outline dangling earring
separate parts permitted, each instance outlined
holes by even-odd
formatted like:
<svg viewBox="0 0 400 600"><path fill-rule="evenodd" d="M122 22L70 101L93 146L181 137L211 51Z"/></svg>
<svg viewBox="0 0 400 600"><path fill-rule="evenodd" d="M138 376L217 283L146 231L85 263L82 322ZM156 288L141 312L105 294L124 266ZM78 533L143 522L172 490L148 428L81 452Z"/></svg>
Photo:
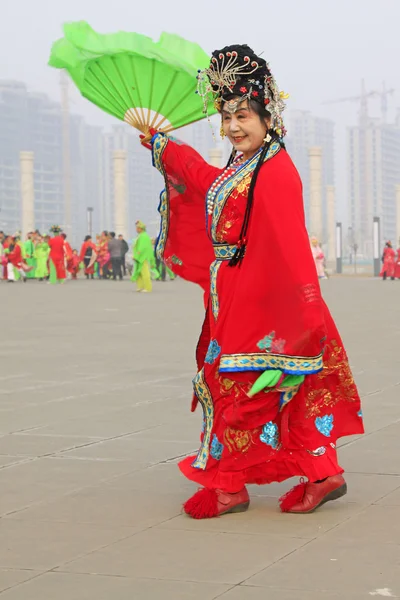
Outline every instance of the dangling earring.
<svg viewBox="0 0 400 600"><path fill-rule="evenodd" d="M269 143L270 142L272 138L271 135L270 136L268 129L266 135L266 136L263 141L267 143Z"/></svg>
<svg viewBox="0 0 400 600"><path fill-rule="evenodd" d="M221 139L224 139L225 137L224 128L223 130L223 125L221 122L220 131L220 135Z"/></svg>

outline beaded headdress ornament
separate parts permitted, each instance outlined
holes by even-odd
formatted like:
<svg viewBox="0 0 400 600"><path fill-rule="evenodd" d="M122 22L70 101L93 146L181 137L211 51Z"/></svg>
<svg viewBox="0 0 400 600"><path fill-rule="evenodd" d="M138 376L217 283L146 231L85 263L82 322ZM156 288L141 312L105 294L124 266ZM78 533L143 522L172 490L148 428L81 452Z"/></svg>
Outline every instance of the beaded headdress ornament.
<svg viewBox="0 0 400 600"><path fill-rule="evenodd" d="M280 91L268 65L265 60L259 57L246 45L227 46L221 50L213 52L209 67L198 72L198 82L197 93L202 97L205 114L211 97L217 110L221 111L222 102L225 101L225 108L232 113L236 111L243 100L250 99L261 103L271 115L272 127L279 137L283 137L286 133L282 117L282 113L286 106L284 100L288 98L288 95ZM231 98L236 95L236 99Z"/></svg>

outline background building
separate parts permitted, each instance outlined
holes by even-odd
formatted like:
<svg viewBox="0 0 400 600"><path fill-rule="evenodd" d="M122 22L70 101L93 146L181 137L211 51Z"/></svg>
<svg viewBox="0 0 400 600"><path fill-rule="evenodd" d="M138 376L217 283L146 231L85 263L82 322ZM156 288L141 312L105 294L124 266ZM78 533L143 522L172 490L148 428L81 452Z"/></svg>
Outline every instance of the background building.
<svg viewBox="0 0 400 600"><path fill-rule="evenodd" d="M400 181L400 120L394 124L386 124L378 120L368 119L366 124L348 128L347 135L348 157L348 179L349 221L353 237L362 253L367 256L372 256L373 249L372 236L372 224L374 215L381 218L381 233L382 241L390 239L396 246L396 206L395 187Z"/></svg>
<svg viewBox="0 0 400 600"><path fill-rule="evenodd" d="M322 188L323 238L322 242L326 242L327 236L327 206L326 185L335 185L334 150L334 122L328 119L313 116L309 111L293 110L288 112L286 119L288 123L288 134L285 143L288 151L302 179L304 203L307 225L309 221L310 191L310 168L309 147L322 147Z"/></svg>

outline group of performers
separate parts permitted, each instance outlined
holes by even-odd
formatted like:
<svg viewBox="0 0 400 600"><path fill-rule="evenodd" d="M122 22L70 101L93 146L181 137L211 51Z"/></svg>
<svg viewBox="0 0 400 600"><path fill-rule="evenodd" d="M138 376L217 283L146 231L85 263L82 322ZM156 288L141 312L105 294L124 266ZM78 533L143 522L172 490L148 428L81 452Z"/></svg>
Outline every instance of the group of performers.
<svg viewBox="0 0 400 600"><path fill-rule="evenodd" d="M393 280L400 279L400 247L395 251L390 240L385 245L382 256L382 268L380 274L383 280L389 279Z"/></svg>
<svg viewBox="0 0 400 600"><path fill-rule="evenodd" d="M67 239L67 235L56 225L51 228L51 235L42 235L37 231L28 233L25 241L21 241L21 234L7 235L0 231L0 279L10 282L21 281L26 282L29 278L52 283L63 282L67 279L77 279L80 272L88 279L121 279L129 272L132 281L136 282L138 292L152 292L152 280L165 281L167 274L171 280L175 278L173 272L155 256L155 240L150 237L143 222L137 221L136 226L137 236L132 247L133 267L125 261L129 246L121 234L116 238L114 233L105 231L96 236L95 243L90 235L86 236L79 251L72 248Z"/></svg>

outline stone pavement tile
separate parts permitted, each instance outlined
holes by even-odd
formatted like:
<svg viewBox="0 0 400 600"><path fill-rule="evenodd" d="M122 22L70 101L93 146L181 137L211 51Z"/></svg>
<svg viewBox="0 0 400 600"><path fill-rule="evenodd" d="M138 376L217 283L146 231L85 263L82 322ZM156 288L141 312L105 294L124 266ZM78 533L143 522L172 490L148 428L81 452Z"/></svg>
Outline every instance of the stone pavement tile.
<svg viewBox="0 0 400 600"><path fill-rule="evenodd" d="M340 501L330 503L314 513L305 517L280 512L275 499L266 497L256 497L251 499L250 509L245 513L226 515L218 519L198 520L190 519L185 515L181 515L162 524L160 528L167 530L188 530L198 532L205 531L226 533L249 534L267 536L271 535L309 539L312 539L335 527L341 523L346 522L364 509L362 505Z"/></svg>
<svg viewBox="0 0 400 600"><path fill-rule="evenodd" d="M25 459L19 456L0 456L0 469L7 466L11 465L16 464L25 460Z"/></svg>
<svg viewBox="0 0 400 600"><path fill-rule="evenodd" d="M85 554L113 543L135 533L136 529L125 527L108 527L106 522L103 526L87 524L52 523L50 528L49 523L43 522L19 521L15 519L1 519L0 568L29 569L40 571L52 569Z"/></svg>
<svg viewBox="0 0 400 600"><path fill-rule="evenodd" d="M35 457L52 454L58 451L71 449L93 442L88 438L84 438L57 436L46 436L27 434L11 434L0 437L0 459L5 455L13 455Z"/></svg>
<svg viewBox="0 0 400 600"><path fill-rule="evenodd" d="M399 507L400 505L400 485L397 489L383 497L377 502L378 505L391 506L395 506ZM400 483L400 478L399 480L399 485Z"/></svg>
<svg viewBox="0 0 400 600"><path fill-rule="evenodd" d="M183 494L181 499L185 500L194 491L194 484L182 475L177 465L176 461L161 463L127 474L116 477L105 484L107 487L120 490L124 492L128 491L133 495L136 491L147 492L150 499L158 494L168 493Z"/></svg>
<svg viewBox="0 0 400 600"><path fill-rule="evenodd" d="M400 511L398 506L389 506L371 505L363 511L354 516L345 523L339 525L328 533L324 538L327 543L343 541L357 541L357 543L369 545L386 543L399 544L397 548L400 557ZM400 580L400 571L399 573L399 582Z"/></svg>
<svg viewBox="0 0 400 600"><path fill-rule="evenodd" d="M392 475L384 475L365 473L358 473L346 472L344 476L346 480L348 488L348 492L346 496L343 500L349 502L355 502L361 505L369 505L378 501L386 495L400 487L400 476ZM336 503L331 504L335 505Z"/></svg>
<svg viewBox="0 0 400 600"><path fill-rule="evenodd" d="M163 522L177 516L180 512L184 497L177 494L168 493L168 490L160 490L158 494L150 494L146 491L132 491L117 489L104 485L87 488L79 492L60 497L50 502L45 502L11 514L7 518L24 521L28 520L33 521L80 523L90 523L110 527L120 527L124 526L144 529Z"/></svg>
<svg viewBox="0 0 400 600"><path fill-rule="evenodd" d="M341 591L337 593L325 590L300 590L279 588L279 590L268 587L256 587L244 585L239 585L224 593L217 600L366 600L372 597L367 593L346 593L345 597Z"/></svg>
<svg viewBox="0 0 400 600"><path fill-rule="evenodd" d="M42 458L14 465L0 470L0 515L27 507L36 502L48 501L66 493L75 491L110 479L119 474L134 471L135 465L130 461L105 461L55 458Z"/></svg>
<svg viewBox="0 0 400 600"><path fill-rule="evenodd" d="M2 600L44 600L56 598L60 600L160 600L213 600L221 595L230 586L219 584L193 582L140 579L96 575L49 572L25 584L20 585L2 594Z"/></svg>
<svg viewBox="0 0 400 600"><path fill-rule="evenodd" d="M191 531L165 530L154 527L82 558L73 561L61 568L62 572L92 573L171 580L222 583L238 583L258 572L282 557L304 544L304 540L271 535L260 536L256 535L211 533L206 531Z"/></svg>
<svg viewBox="0 0 400 600"><path fill-rule="evenodd" d="M73 457L87 459L87 458L123 460L130 461L139 468L143 468L152 464L171 459L175 457L185 455L196 447L192 442L184 441L157 441L148 439L147 432L140 433L116 439L103 441L81 448L63 453L64 457L69 458Z"/></svg>
<svg viewBox="0 0 400 600"><path fill-rule="evenodd" d="M353 443L340 449L340 461L345 471L349 472L386 474L393 475L400 475L400 462L398 453L400 432L400 422L384 428L379 431L364 436L354 444Z"/></svg>
<svg viewBox="0 0 400 600"><path fill-rule="evenodd" d="M41 571L28 570L10 569L2 569L0 566L0 593L7 589L17 585L28 580L36 577L40 575Z"/></svg>
<svg viewBox="0 0 400 600"><path fill-rule="evenodd" d="M367 544L363 541L329 541L327 535L311 542L247 580L246 585L272 587L278 590L282 588L297 590L327 590L342 594L342 598L347 600L349 594L364 593L367 599L369 593L379 589L390 588L395 597L400 594L400 545L388 544Z"/></svg>

